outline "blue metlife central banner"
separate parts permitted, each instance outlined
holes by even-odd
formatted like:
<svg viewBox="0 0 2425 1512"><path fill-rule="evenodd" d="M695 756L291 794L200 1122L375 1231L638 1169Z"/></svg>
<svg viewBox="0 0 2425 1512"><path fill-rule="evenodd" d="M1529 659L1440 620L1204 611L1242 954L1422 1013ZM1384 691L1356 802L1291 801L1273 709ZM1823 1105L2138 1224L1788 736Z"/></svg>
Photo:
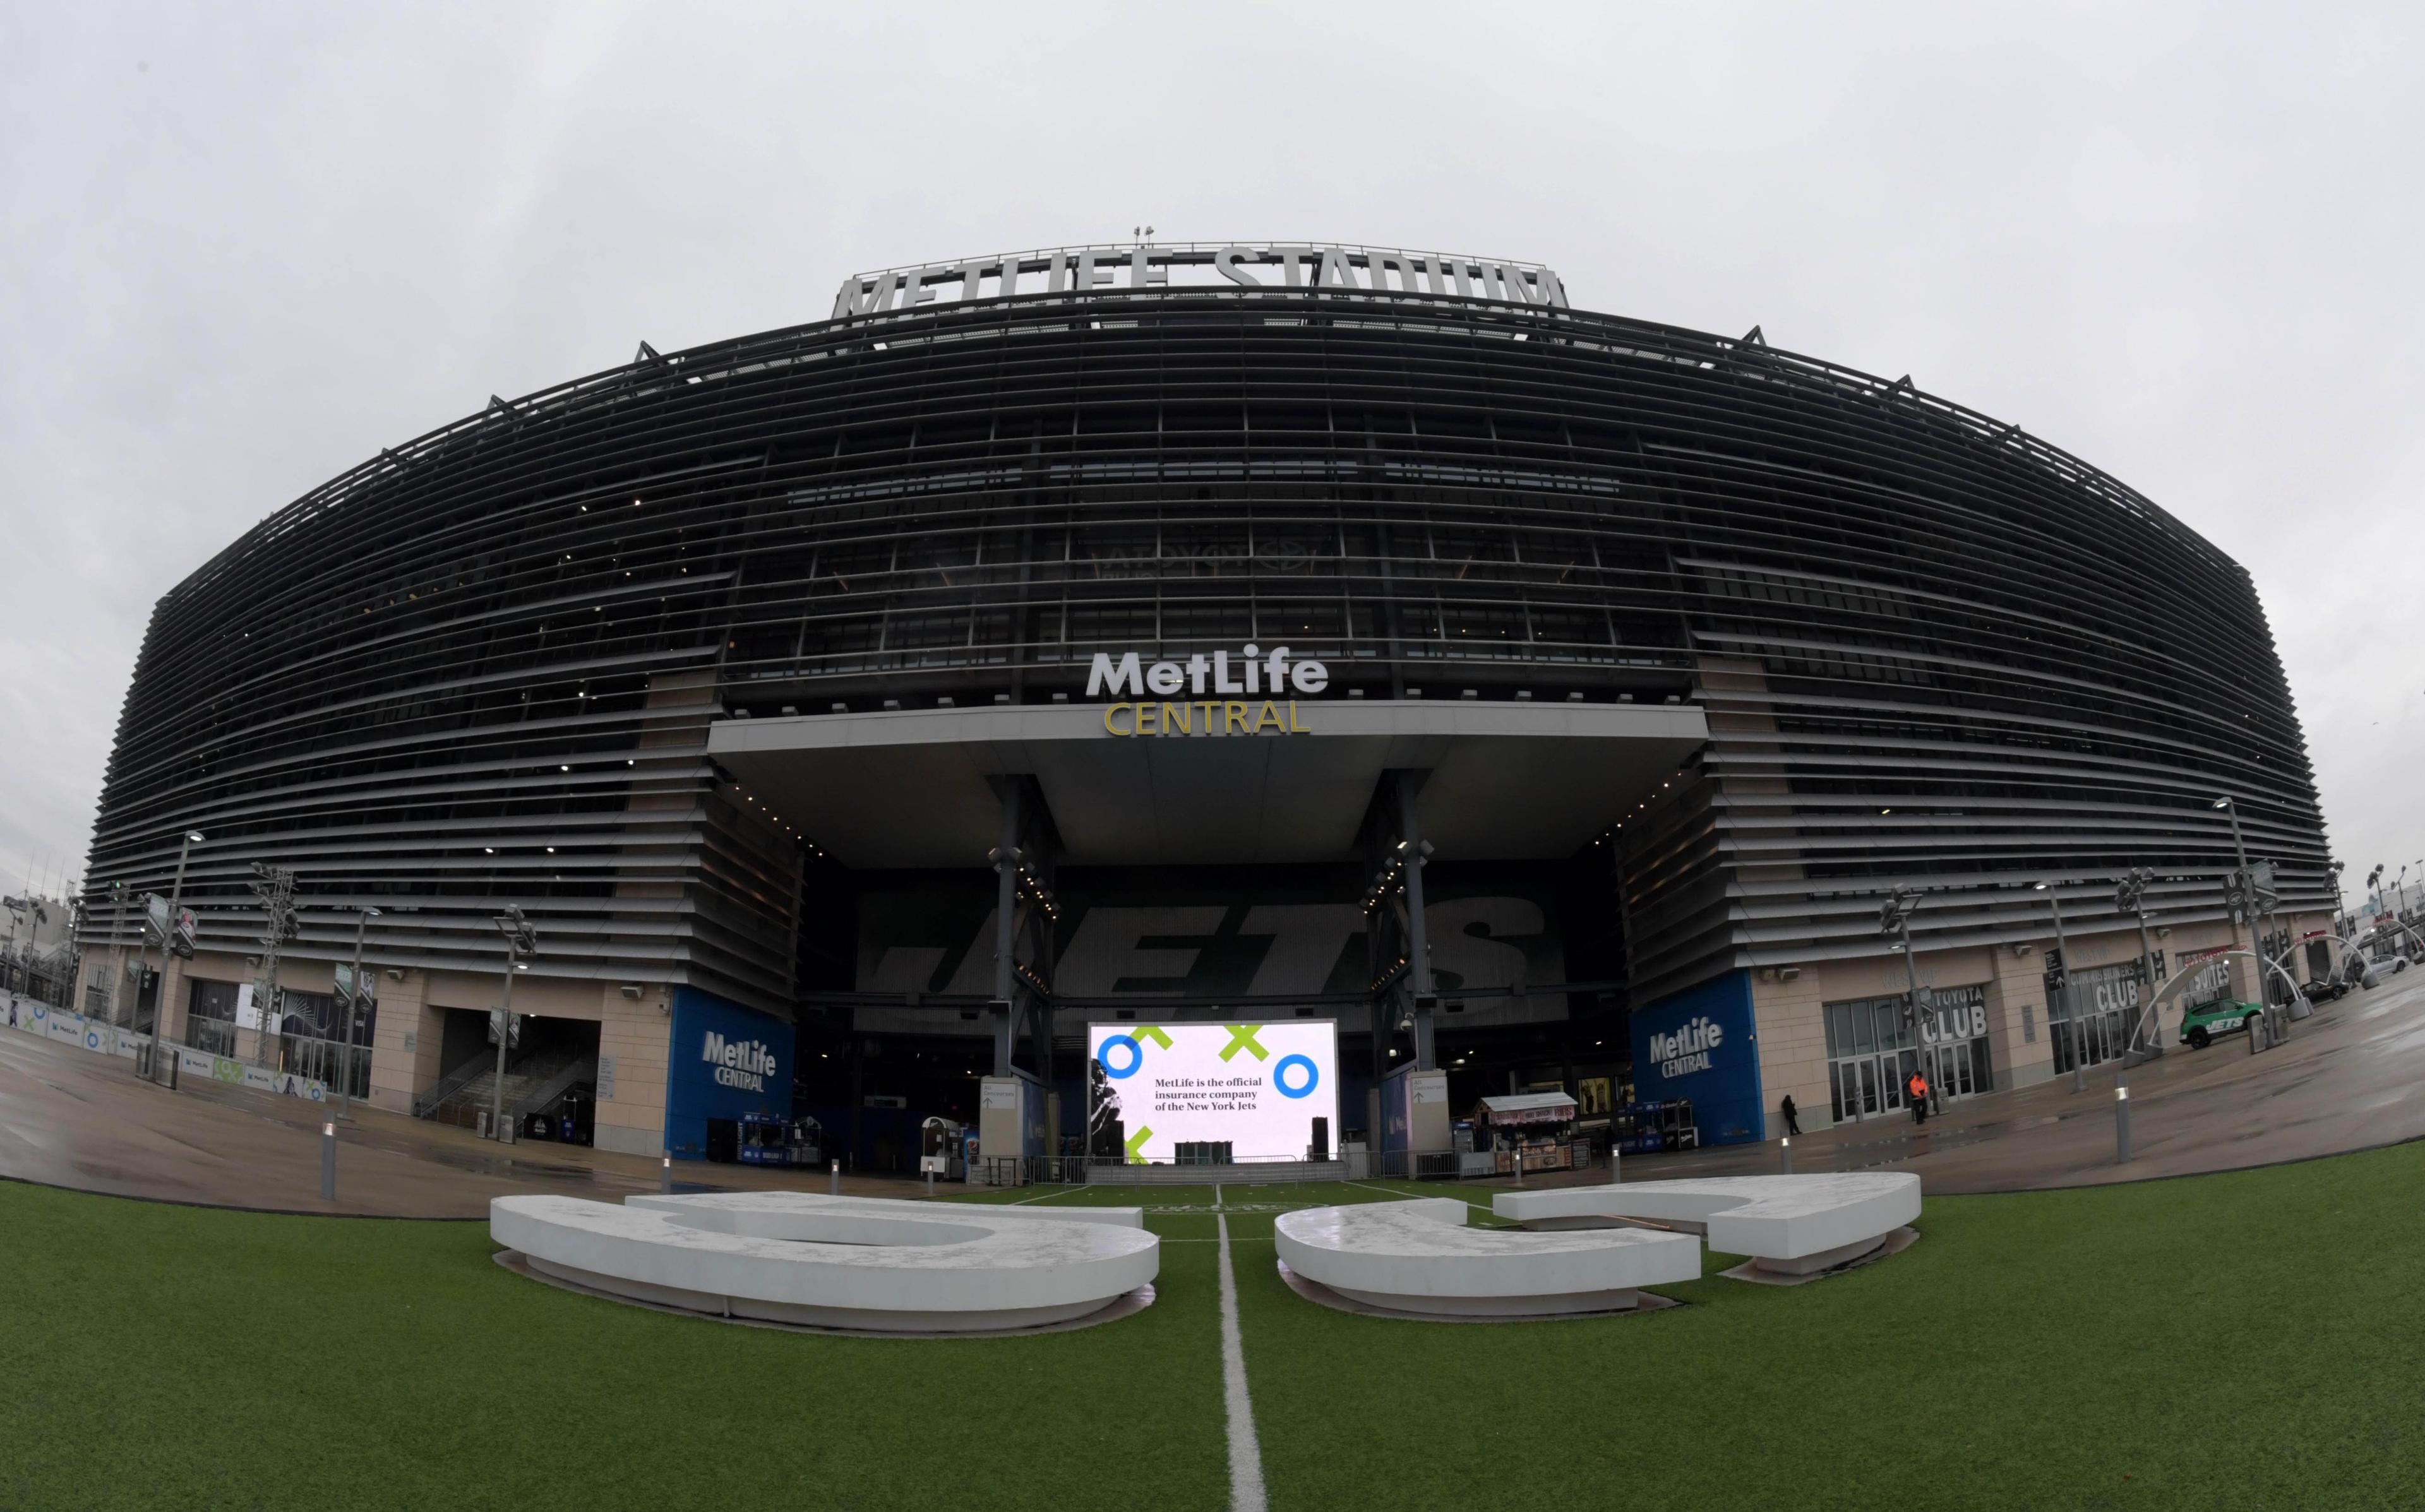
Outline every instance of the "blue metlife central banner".
<svg viewBox="0 0 2425 1512"><path fill-rule="evenodd" d="M1630 1016L1636 1097L1643 1101L1689 1098L1703 1144L1755 1142L1764 1138L1764 1109L1749 974L1740 970L1633 1011Z"/></svg>
<svg viewBox="0 0 2425 1512"><path fill-rule="evenodd" d="M795 1043L794 1026L684 985L674 992L667 1080L666 1140L667 1150L677 1157L704 1158L709 1120L736 1120L751 1112L791 1117Z"/></svg>

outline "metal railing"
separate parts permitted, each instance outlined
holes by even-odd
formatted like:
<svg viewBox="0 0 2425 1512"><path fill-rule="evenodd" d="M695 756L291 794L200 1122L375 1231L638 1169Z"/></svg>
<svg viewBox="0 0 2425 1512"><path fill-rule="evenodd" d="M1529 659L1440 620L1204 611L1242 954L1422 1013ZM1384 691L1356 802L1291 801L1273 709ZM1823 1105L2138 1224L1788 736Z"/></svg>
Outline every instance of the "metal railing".
<svg viewBox="0 0 2425 1512"><path fill-rule="evenodd" d="M411 1109L413 1117L423 1119L430 1118L440 1106L482 1075L493 1069L493 1052L485 1052L443 1076L426 1091L414 1099Z"/></svg>

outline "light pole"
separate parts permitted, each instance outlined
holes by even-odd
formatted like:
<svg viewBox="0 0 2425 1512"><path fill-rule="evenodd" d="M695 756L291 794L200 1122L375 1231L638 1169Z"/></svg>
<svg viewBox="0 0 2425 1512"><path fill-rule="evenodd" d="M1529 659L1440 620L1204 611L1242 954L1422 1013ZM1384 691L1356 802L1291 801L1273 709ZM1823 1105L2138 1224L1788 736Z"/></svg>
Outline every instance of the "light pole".
<svg viewBox="0 0 2425 1512"><path fill-rule="evenodd" d="M2141 969L2144 996L2139 1005L2140 1012L2134 1016L2133 1039L2153 1006L2153 995L2158 985L2145 914L2145 887L2156 878L2152 868L2137 867L2125 874L2116 887L2116 910L2135 917L2142 946ZM2159 1055L2161 1050L2160 1029L2149 1037L2148 1049ZM2125 1042L2126 1059L2129 1043Z"/></svg>
<svg viewBox="0 0 2425 1512"><path fill-rule="evenodd" d="M2056 936L2056 963L2052 991L2062 995L2074 1055L2073 1079L2075 1091L2084 1091L2086 1087L2084 1058L2085 1042L2084 1027L2077 1002L2071 995L2068 982L2067 946L2061 911L2059 890L2048 882L2041 881L2033 884L2032 890L2047 892L2050 905Z"/></svg>
<svg viewBox="0 0 2425 1512"><path fill-rule="evenodd" d="M166 977L169 960L178 954L176 939L182 898L182 886L191 848L205 838L199 831L189 830L183 834L179 857L168 907L168 915L163 934L163 963L160 985L156 994L149 1065L150 1077L156 1083L163 1079L160 1052L163 1043L168 995ZM138 981L137 1008L139 1012L140 985Z"/></svg>
<svg viewBox="0 0 2425 1512"><path fill-rule="evenodd" d="M346 998L345 1051L340 1093L339 1120L349 1118L350 1076L354 1055L355 1024L359 1004L362 995L362 958L367 921L382 915L377 907L364 906L358 910L358 932L352 965L352 980Z"/></svg>
<svg viewBox="0 0 2425 1512"><path fill-rule="evenodd" d="M123 974L123 958L122 937L126 901L126 888L123 881L113 881L108 884L114 906L114 916L109 967L111 981L108 1002L110 1023L114 1027L120 1025L118 1007Z"/></svg>
<svg viewBox="0 0 2425 1512"><path fill-rule="evenodd" d="M536 953L536 933L518 904L507 904L504 913L492 918L506 940L506 963L501 1007L494 1024L498 1048L492 1090L490 1137L506 1143L507 1136L504 1126L503 1090L505 1082L512 1020L510 1009L511 992L516 972L526 969L522 959Z"/></svg>
<svg viewBox="0 0 2425 1512"><path fill-rule="evenodd" d="M2244 899L2241 908L2233 910L2235 930L2240 922L2239 912L2246 912L2251 935L2252 952L2259 962L2253 984L2258 1003L2267 1001L2267 988L2261 965L2263 958L2253 880L2235 801L2228 794L2215 799L2211 807L2226 813L2230 822L2238 868L2236 885L2228 892Z"/></svg>
<svg viewBox="0 0 2425 1512"><path fill-rule="evenodd" d="M1880 932L1898 940L1899 947L1905 960L1908 990L1905 1027L1917 1064L1922 1043L1920 1026L1921 990L1918 978L1909 925L1910 915L1924 893L1917 888L1898 888L1880 907ZM1928 1077L1930 1096L1941 1106L1935 1076ZM1898 1084L1908 1086L1898 1058L1896 1073Z"/></svg>

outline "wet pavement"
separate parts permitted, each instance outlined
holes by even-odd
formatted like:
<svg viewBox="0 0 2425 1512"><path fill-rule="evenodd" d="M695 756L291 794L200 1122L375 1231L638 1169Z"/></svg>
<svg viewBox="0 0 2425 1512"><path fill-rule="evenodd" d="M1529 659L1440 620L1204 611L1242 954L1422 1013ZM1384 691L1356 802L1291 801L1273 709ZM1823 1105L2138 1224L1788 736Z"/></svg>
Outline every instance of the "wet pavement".
<svg viewBox="0 0 2425 1512"><path fill-rule="evenodd" d="M1792 1141L1796 1171L1902 1170L1921 1173L1925 1191L1949 1194L2082 1186L2249 1168L2425 1138L2425 970L2411 968L2373 989L2351 995L2292 1026L2286 1044L2252 1057L2243 1037L2233 1036L2199 1052L2177 1045L2128 1074L2133 1160L2116 1160L2114 1066L2091 1067L2085 1091L2075 1091L2069 1074L2032 1087L1953 1103L1920 1127L1901 1112L1810 1133ZM1779 1146L1768 1143L1627 1158L1626 1180L1772 1172L1779 1169ZM1567 1181L1606 1179L1603 1171L1566 1177Z"/></svg>
<svg viewBox="0 0 2425 1512"><path fill-rule="evenodd" d="M356 1105L339 1124L338 1199L331 1203L319 1198L321 1126L335 1107L214 1083L188 1083L173 1092L137 1080L131 1062L0 1027L0 1176L129 1197L282 1211L426 1218L485 1218L490 1198L518 1193L555 1193L610 1201L660 1188L658 1161L543 1141L500 1146L464 1130ZM677 1191L827 1186L826 1173L686 1163L676 1164ZM844 1178L845 1192L907 1196L921 1188L913 1181Z"/></svg>
<svg viewBox="0 0 2425 1512"><path fill-rule="evenodd" d="M2294 1024L2287 1045L2255 1057L2238 1036L2200 1052L2178 1047L2129 1074L2135 1160L2115 1161L2113 1069L2094 1068L2081 1093L2068 1077L1953 1105L1919 1129L1901 1114L1812 1133L1793 1142L1797 1171L1893 1169L1919 1171L1929 1193L1964 1193L2090 1185L2259 1166L2425 1137L2425 970L2413 969ZM0 1028L0 1175L118 1195L285 1211L403 1217L483 1218L492 1196L540 1191L611 1201L659 1186L657 1161L545 1142L501 1147L463 1130L359 1106L340 1126L338 1201L319 1199L320 1127L329 1106L210 1083L169 1091L136 1080L130 1062ZM1770 1143L1627 1158L1626 1180L1777 1170L1779 1147ZM824 1173L686 1163L676 1167L680 1190L825 1187ZM847 1178L844 1190L868 1195L913 1196L923 1188L913 1180ZM1529 1179L1536 1186L1605 1179L1603 1170Z"/></svg>

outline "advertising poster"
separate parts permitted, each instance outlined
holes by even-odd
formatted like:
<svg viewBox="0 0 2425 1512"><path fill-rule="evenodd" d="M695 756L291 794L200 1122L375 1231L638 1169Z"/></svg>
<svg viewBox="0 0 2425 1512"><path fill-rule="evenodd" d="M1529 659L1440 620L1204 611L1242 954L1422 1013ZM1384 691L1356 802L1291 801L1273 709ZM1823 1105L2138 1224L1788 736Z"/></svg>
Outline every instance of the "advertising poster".
<svg viewBox="0 0 2425 1512"><path fill-rule="evenodd" d="M1338 1133L1336 1024L1327 1020L1294 1020L1277 1024L1091 1024L1087 1032L1090 1130L1119 1126L1118 1154L1133 1165L1173 1161L1179 1143L1226 1142L1234 1160L1302 1160L1313 1140L1312 1120L1325 1119L1333 1141Z"/></svg>

